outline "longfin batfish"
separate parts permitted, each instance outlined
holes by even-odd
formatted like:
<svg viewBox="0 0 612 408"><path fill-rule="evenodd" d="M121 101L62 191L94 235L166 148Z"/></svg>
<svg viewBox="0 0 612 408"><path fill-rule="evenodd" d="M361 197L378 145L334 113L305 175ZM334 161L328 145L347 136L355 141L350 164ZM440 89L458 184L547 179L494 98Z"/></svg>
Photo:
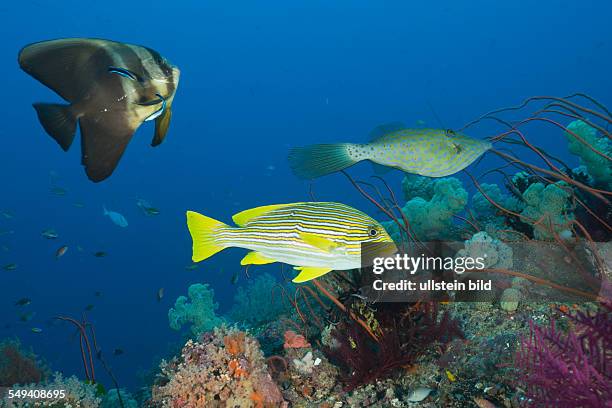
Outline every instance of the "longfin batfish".
<svg viewBox="0 0 612 408"><path fill-rule="evenodd" d="M172 114L172 104L179 80L180 71L157 52L146 47L99 39L69 38L39 42L26 46L19 52L18 61L21 69L54 91L70 104L34 103L34 107L45 131L66 151L71 147L78 122L81 130L82 163L85 167L87 176L94 182L102 181L112 174L134 133L145 120L155 120L155 133L151 145L158 146L165 138Z"/></svg>

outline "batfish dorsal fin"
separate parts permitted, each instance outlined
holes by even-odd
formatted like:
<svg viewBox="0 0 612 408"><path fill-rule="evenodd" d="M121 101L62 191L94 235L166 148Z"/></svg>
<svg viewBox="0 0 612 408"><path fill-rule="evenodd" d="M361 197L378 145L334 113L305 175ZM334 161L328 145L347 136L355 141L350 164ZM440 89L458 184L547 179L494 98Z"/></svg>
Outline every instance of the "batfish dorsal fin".
<svg viewBox="0 0 612 408"><path fill-rule="evenodd" d="M381 124L370 131L369 136L369 141L374 141L390 133L401 130L406 129L405 123L399 122L391 122L389 123Z"/></svg>
<svg viewBox="0 0 612 408"><path fill-rule="evenodd" d="M112 42L101 40L78 38L71 38L40 42L31 44L23 48L18 55L18 63L23 70L54 91L67 101L72 102L82 96L83 91L92 85L100 73L105 72L108 66L112 64L111 56L105 51L103 44Z"/></svg>
<svg viewBox="0 0 612 408"><path fill-rule="evenodd" d="M168 130L172 115L172 111L171 106L168 106L165 111L162 115L155 119L155 128L154 137L151 144L154 147L160 145L164 140L166 136Z"/></svg>
<svg viewBox="0 0 612 408"><path fill-rule="evenodd" d="M289 206L290 204L278 204L276 205L271 205L258 207L242 211L234 215L232 218L235 224L239 226L243 227L249 222L255 218L262 215L274 210Z"/></svg>
<svg viewBox="0 0 612 408"><path fill-rule="evenodd" d="M100 117L93 118L85 116L79 119L81 132L82 154L82 163L86 169L86 173L90 180L97 182L104 180L112 174L124 152L136 129L132 126L121 121Z"/></svg>

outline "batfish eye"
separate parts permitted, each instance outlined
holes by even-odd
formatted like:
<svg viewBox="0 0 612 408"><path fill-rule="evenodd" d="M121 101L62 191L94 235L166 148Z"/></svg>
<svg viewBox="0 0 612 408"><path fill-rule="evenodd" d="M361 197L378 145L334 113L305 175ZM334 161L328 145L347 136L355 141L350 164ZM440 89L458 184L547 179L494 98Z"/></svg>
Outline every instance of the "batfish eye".
<svg viewBox="0 0 612 408"><path fill-rule="evenodd" d="M377 236L378 234L378 230L374 228L370 228L369 233L370 236L373 237Z"/></svg>

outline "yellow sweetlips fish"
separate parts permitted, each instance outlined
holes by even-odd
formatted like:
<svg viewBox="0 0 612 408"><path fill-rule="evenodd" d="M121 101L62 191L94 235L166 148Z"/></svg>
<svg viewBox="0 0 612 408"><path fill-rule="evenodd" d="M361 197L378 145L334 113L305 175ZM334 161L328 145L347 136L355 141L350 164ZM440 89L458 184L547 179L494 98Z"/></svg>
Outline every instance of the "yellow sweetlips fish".
<svg viewBox="0 0 612 408"><path fill-rule="evenodd" d="M464 169L492 147L488 141L473 138L450 130L436 129L412 129L402 128L400 124L380 125L371 132L371 142L362 144L348 143L320 144L290 149L288 160L294 174L303 179L312 179L345 169L361 161L368 160L376 164L428 177L446 177Z"/></svg>
<svg viewBox="0 0 612 408"><path fill-rule="evenodd" d="M333 270L347 270L361 267L361 244L369 243L367 248L380 246L386 252L395 252L395 247L391 238L379 223L364 213L344 204L331 202L303 202L297 203L271 205L254 208L235 214L232 218L237 227L230 226L221 222L192 211L187 211L187 223L193 242L193 262L199 262L228 247L237 247L251 250L241 261L241 265L274 263L281 262L292 265L300 272L292 281L296 283L305 282L321 276Z"/></svg>

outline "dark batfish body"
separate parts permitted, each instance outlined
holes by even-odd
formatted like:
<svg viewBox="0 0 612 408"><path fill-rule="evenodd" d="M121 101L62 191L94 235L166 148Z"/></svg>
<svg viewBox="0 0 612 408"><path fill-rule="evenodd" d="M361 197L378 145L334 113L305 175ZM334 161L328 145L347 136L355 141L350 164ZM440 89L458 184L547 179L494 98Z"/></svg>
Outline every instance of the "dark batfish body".
<svg viewBox="0 0 612 408"><path fill-rule="evenodd" d="M171 107L178 84L180 71L154 50L145 47L98 39L73 38L39 42L24 47L19 54L18 60L22 69L65 99L70 105L35 103L34 107L44 128L64 150L68 150L73 141L78 121L82 138L82 163L90 180L97 182L111 176L135 130L146 120L155 120L155 132L152 145L157 146L164 140L171 117Z"/></svg>

